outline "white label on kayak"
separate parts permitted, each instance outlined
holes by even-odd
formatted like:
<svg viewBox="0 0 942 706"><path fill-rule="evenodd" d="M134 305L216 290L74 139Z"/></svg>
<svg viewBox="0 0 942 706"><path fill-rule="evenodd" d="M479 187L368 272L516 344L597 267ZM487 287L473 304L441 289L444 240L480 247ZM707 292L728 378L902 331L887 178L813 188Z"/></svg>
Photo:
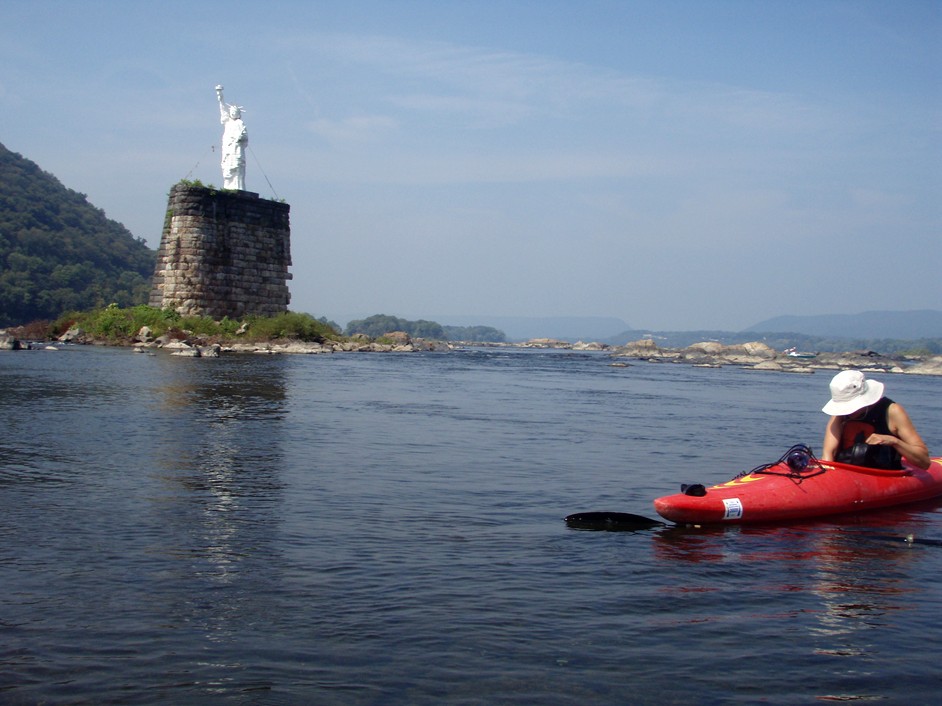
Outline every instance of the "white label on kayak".
<svg viewBox="0 0 942 706"><path fill-rule="evenodd" d="M732 498L728 499L724 499L723 502L725 507L724 520L728 520L741 519L743 512L743 507L739 498Z"/></svg>

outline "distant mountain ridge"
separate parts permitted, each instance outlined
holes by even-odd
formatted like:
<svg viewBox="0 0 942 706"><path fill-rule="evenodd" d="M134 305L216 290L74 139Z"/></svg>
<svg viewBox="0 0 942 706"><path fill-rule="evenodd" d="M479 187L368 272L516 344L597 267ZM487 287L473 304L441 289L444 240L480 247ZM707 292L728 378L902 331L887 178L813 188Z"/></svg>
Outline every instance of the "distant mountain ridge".
<svg viewBox="0 0 942 706"><path fill-rule="evenodd" d="M809 346L822 348L863 347L874 341L922 341L942 338L942 310L913 310L908 311L872 311L855 314L774 317L739 331L700 330L666 331L650 329L633 329L622 320L614 317L515 317L493 316L443 316L436 319L448 325L460 326L483 325L496 327L505 333L508 341L524 341L536 338L546 338L570 341L596 341L617 345L651 336L661 345L684 346L700 341L715 340L731 344L755 340L771 340L782 346Z"/></svg>
<svg viewBox="0 0 942 706"><path fill-rule="evenodd" d="M779 316L761 322L743 330L747 332L782 333L799 333L814 336L861 339L891 339L914 340L930 338L942 338L942 310L911 310L907 311L867 311L862 313L806 316Z"/></svg>

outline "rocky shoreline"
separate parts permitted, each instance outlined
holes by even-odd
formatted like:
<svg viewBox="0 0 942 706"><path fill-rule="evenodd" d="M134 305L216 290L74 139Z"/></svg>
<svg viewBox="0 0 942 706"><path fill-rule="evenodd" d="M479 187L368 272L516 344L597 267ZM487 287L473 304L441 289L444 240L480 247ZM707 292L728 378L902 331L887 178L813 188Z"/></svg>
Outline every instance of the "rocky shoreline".
<svg viewBox="0 0 942 706"><path fill-rule="evenodd" d="M942 355L916 356L887 356L871 351L796 354L786 351L778 351L759 341L733 345L727 345L712 341L699 342L684 348L662 348L652 339L644 339L627 343L622 346L580 342L572 343L551 339L534 339L525 343L515 344L484 344L489 345L508 345L532 348L552 348L587 351L606 351L613 360L612 365L628 366L630 360L664 363L686 364L691 366L715 368L733 366L756 370L810 374L818 370L858 369L866 372L932 375L942 375Z"/></svg>
<svg viewBox="0 0 942 706"><path fill-rule="evenodd" d="M404 352L453 350L456 346L447 342L414 339L401 332L394 332L384 336L378 341L359 334L342 341L308 342L293 340L226 342L222 343L204 340L196 336L181 337L166 335L155 338L145 326L123 347L130 347L136 352L151 352L162 350L181 357L217 357L225 353L248 354L322 354L352 352ZM0 350L35 350L40 349L55 350L59 344L74 345L118 345L94 339L78 328L73 328L53 341L22 341L0 329Z"/></svg>
<svg viewBox="0 0 942 706"><path fill-rule="evenodd" d="M715 342L701 342L682 349L663 349L658 347L652 339L645 339L611 349L612 357L663 362L673 362L705 367L717 367L732 365L757 370L797 373L812 373L818 370L838 370L851 368L874 373L901 373L931 375L942 375L942 356L887 356L871 351L804 354L795 355L790 353L777 351L762 342L755 342L733 345L725 345Z"/></svg>
<svg viewBox="0 0 942 706"><path fill-rule="evenodd" d="M613 366L628 366L630 360L663 363L671 363L713 368L732 366L755 370L809 374L819 370L858 369L867 372L942 376L942 355L918 356L887 356L871 351L833 353L827 352L803 354L775 350L759 341L728 346L714 341L699 342L685 348L661 348L651 339L643 339L618 346L589 342L569 342L551 339L535 339L520 343L446 342L412 338L404 332L390 332L376 341L359 334L343 341L307 342L298 341L236 342L217 343L166 336L154 337L143 328L130 344L135 351L145 353L163 349L173 355L189 357L217 357L224 354L328 354L353 352L408 353L423 351L447 351L471 347L508 347L558 349L580 351L603 351L611 357ZM0 350L16 350L27 347L55 348L55 343L25 344L0 330ZM74 329L59 338L58 343L103 345Z"/></svg>

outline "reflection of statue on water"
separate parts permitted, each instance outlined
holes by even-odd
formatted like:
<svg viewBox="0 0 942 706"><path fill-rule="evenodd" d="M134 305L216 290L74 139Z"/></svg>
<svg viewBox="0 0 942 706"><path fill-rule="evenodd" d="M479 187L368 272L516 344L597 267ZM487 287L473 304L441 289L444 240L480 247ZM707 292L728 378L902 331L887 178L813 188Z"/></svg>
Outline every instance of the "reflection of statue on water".
<svg viewBox="0 0 942 706"><path fill-rule="evenodd" d="M240 106L225 103L223 97L223 85L217 85L215 89L220 108L221 122L224 127L222 142L222 156L221 163L223 175L223 188L228 189L245 190L245 152L248 141L247 130L241 116L242 110Z"/></svg>

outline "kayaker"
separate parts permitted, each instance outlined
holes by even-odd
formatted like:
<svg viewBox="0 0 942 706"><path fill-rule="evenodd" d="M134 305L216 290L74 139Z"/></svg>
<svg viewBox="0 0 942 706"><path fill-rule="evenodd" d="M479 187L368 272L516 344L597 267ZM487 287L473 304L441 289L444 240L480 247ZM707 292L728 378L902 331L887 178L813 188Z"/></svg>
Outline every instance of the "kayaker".
<svg viewBox="0 0 942 706"><path fill-rule="evenodd" d="M881 382L866 378L861 371L845 370L834 376L830 384L831 400L821 409L824 413L832 415L826 426L821 460L845 462L861 466L894 469L902 468L899 458L904 457L910 464L926 470L930 464L928 448L916 430L904 408L883 395L885 385Z"/></svg>

